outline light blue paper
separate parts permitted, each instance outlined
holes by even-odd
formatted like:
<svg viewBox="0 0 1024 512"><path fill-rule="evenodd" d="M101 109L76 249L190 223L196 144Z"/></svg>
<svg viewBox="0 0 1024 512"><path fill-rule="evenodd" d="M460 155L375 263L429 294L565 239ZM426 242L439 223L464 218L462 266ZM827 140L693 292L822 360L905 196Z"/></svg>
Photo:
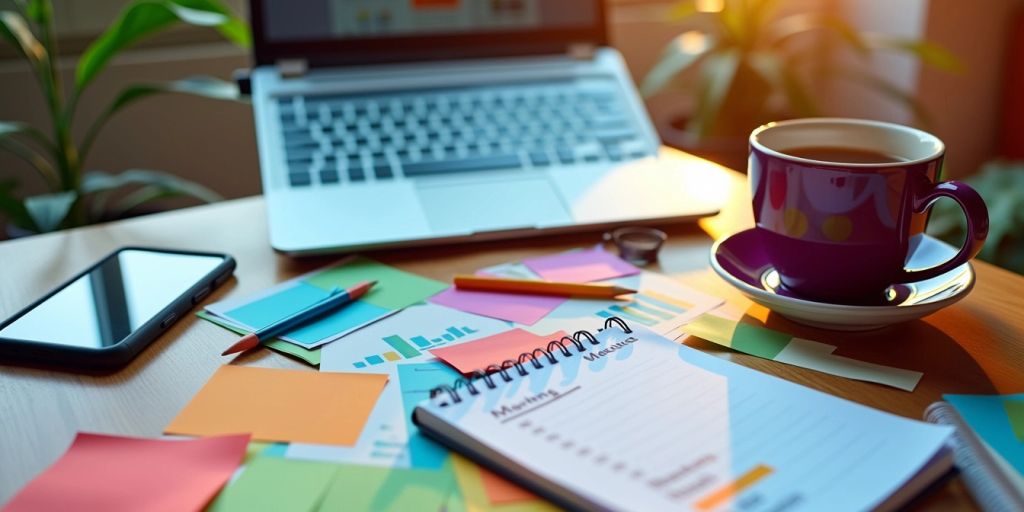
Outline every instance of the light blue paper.
<svg viewBox="0 0 1024 512"><path fill-rule="evenodd" d="M302 282L298 282L293 286L227 312L228 319L250 326L257 330L270 325L307 307L329 296L331 292ZM376 320L392 312L364 301L355 301L344 306L339 309L282 336L290 341L311 347L326 339L351 330Z"/></svg>
<svg viewBox="0 0 1024 512"><path fill-rule="evenodd" d="M460 376L456 371L438 361L428 363L404 364L397 366L409 439L410 462L413 468L432 469L440 469L448 458L449 451L439 444L421 434L411 419L413 411L417 404L429 398L431 389L441 385L452 385Z"/></svg>
<svg viewBox="0 0 1024 512"><path fill-rule="evenodd" d="M1017 439L1014 433L1003 402L1007 400L1024 400L1024 393L1009 395L944 395L943 399L952 405L971 428L995 451L1001 456L1018 472L1024 477L1024 444Z"/></svg>

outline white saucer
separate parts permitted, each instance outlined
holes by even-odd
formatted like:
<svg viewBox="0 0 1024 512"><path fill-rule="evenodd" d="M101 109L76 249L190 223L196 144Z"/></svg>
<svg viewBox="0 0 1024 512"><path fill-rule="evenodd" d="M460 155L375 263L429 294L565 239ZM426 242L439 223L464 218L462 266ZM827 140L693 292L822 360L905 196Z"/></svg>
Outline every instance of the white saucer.
<svg viewBox="0 0 1024 512"><path fill-rule="evenodd" d="M781 285L778 274L768 261L754 230L750 229L720 240L713 245L711 252L711 265L716 273L750 299L795 322L826 329L849 331L869 330L920 318L953 304L966 296L972 290L975 280L975 273L969 262L935 278L915 283L894 284L886 292L886 297L880 297L877 304L851 305L820 302L800 297ZM907 267L912 268L925 268L946 261L956 253L958 249L924 234L911 252Z"/></svg>

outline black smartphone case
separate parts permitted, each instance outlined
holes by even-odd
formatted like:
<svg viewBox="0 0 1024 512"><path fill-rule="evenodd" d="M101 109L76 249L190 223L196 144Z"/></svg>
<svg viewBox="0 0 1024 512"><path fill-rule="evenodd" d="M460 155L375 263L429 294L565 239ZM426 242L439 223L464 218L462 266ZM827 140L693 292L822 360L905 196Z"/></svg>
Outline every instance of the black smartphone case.
<svg viewBox="0 0 1024 512"><path fill-rule="evenodd" d="M0 330L44 302L73 282L124 250L135 250L184 255L212 256L223 258L223 262L118 344L95 349L6 338L0 338L0 363L26 364L92 372L109 372L123 367L208 295L231 277L236 266L235 260L228 254L150 248L129 246L116 250L85 270L72 277L36 301L0 323Z"/></svg>

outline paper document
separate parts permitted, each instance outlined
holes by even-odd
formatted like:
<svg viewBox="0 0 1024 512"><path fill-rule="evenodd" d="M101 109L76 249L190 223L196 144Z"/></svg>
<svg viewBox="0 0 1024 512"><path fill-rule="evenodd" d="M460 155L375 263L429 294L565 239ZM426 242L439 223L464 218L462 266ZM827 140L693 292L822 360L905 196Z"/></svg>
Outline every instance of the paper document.
<svg viewBox="0 0 1024 512"><path fill-rule="evenodd" d="M640 269L598 246L598 247L527 259L522 263L545 280L552 281L581 283L611 279L641 273Z"/></svg>
<svg viewBox="0 0 1024 512"><path fill-rule="evenodd" d="M79 512L107 512L113 510L158 511L199 510L205 506L229 479L243 459L249 440L247 434L191 440L144 439L80 433L64 455L18 493L3 509L8 512L73 510Z"/></svg>
<svg viewBox="0 0 1024 512"><path fill-rule="evenodd" d="M167 433L201 436L243 432L252 434L254 440L317 443L351 446L355 443L388 378L386 374L364 374L320 372L236 366L222 366L165 429Z"/></svg>
<svg viewBox="0 0 1024 512"><path fill-rule="evenodd" d="M674 343L639 325L631 335L611 327L596 335L602 344L567 357L557 354L558 361L507 383L495 378L495 390L482 386L475 396L462 389L457 402L447 392L421 404L415 413L421 429L435 430L462 446L482 446L511 461L537 481L549 482L586 501L586 507L653 511L692 509L702 511L743 508L744 504L757 503L762 510L783 510L798 504L804 510L866 510L881 504L940 454L953 429L898 417L778 379ZM486 451L468 450L463 455L486 457Z"/></svg>
<svg viewBox="0 0 1024 512"><path fill-rule="evenodd" d="M973 395L951 394L943 395L943 399L953 406L967 424L986 444L1009 464L1020 476L1024 477L1024 443L1015 434L1015 421L1019 419L1011 416L1006 404L1011 403L1011 410L1018 404L1024 402L1024 393L1008 395Z"/></svg>
<svg viewBox="0 0 1024 512"><path fill-rule="evenodd" d="M835 355L836 346L800 338L764 327L740 322L709 313L694 320L681 329L686 333L729 348L758 357L852 379L881 384L912 392L924 374L920 372L901 369L857 360Z"/></svg>
<svg viewBox="0 0 1024 512"><path fill-rule="evenodd" d="M384 371L400 362L432 360L431 349L458 344L492 335L510 329L509 323L466 313L434 304L424 304L410 307L381 322L366 327L351 336L321 348L321 371Z"/></svg>
<svg viewBox="0 0 1024 512"><path fill-rule="evenodd" d="M662 335L670 335L690 320L723 304L723 299L705 294L687 286L674 279L650 272L601 282L639 290L637 294L625 297L629 300L610 300L570 299L551 312L542 320L531 326L531 332L540 333L562 330L572 333L584 326L600 322L612 317L618 317L632 323L646 326Z"/></svg>
<svg viewBox="0 0 1024 512"><path fill-rule="evenodd" d="M257 456L244 467L239 477L227 486L207 510L211 512L239 512L283 510L300 512L316 510L338 470L337 465L314 462L300 461L264 456Z"/></svg>
<svg viewBox="0 0 1024 512"><path fill-rule="evenodd" d="M296 329L280 337L280 339L310 349L323 345L398 311L403 308L422 301L447 287L443 283L410 273L361 257L352 257L326 268L315 271L282 283L254 296L222 301L206 306L206 311L250 331L263 328L326 298L335 287L347 288L364 281L378 280L378 284L363 297Z"/></svg>

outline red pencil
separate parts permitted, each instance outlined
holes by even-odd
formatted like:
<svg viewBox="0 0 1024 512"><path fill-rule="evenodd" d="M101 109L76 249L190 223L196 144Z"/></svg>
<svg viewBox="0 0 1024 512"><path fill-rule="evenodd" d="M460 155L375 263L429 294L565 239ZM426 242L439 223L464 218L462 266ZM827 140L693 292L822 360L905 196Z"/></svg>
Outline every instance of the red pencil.
<svg viewBox="0 0 1024 512"><path fill-rule="evenodd" d="M257 347L263 342L288 332L319 317L359 298L369 291L378 281L363 282L348 289L335 288L328 297L304 309L299 311L253 333L246 335L222 353L222 355L227 355L245 351Z"/></svg>

